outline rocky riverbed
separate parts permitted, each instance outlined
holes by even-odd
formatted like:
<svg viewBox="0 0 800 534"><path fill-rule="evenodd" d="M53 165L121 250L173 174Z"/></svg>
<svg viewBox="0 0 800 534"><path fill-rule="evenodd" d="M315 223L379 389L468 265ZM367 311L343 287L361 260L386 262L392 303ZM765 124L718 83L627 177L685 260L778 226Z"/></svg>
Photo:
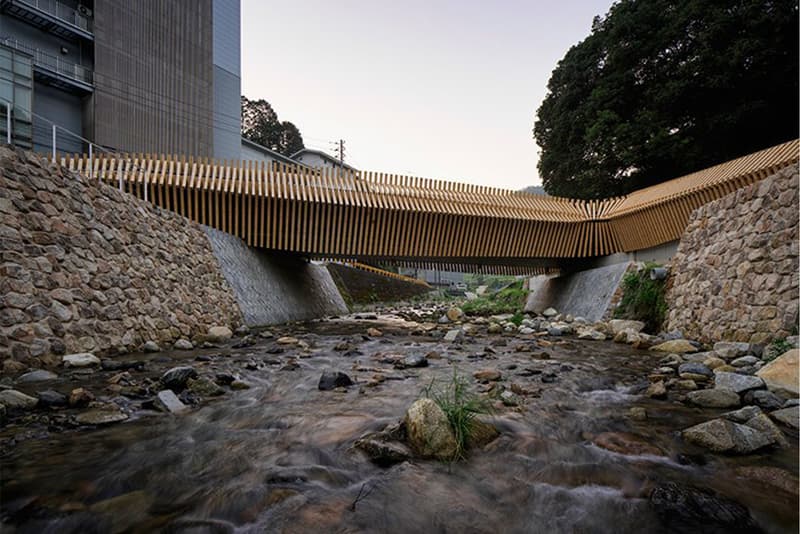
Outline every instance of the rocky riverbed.
<svg viewBox="0 0 800 534"><path fill-rule="evenodd" d="M219 330L208 345L185 343L165 351L158 347L108 360L89 354L69 356L55 369L8 369L0 384L2 477L0 511L3 532L623 532L796 532L798 528L798 434L795 419L773 414L793 407L792 392L774 391L757 374L764 365L750 346L709 347L705 354L689 341L646 336L636 324L596 324L546 311L546 317L527 317L517 326L507 317L467 318L457 311L416 305L234 335ZM494 408L487 419L500 435L470 450L466 459L455 463L421 458L402 447L388 462L384 452L357 445L370 435L397 424L431 384L446 386L455 372ZM717 449L688 430L710 422ZM682 352L645 350L664 342L684 341Z"/></svg>

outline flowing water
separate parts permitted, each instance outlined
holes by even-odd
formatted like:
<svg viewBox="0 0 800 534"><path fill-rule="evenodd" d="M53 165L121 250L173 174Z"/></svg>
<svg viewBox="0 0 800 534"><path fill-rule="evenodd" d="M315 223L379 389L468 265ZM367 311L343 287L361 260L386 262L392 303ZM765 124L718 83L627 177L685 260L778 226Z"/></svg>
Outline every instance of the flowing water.
<svg viewBox="0 0 800 534"><path fill-rule="evenodd" d="M2 504L3 532L430 532L665 532L647 496L653 485L667 481L710 488L747 506L759 525L768 532L797 532L798 525L797 496L738 478L736 468L747 465L776 466L797 474L797 434L790 436L792 448L739 458L705 454L681 442L676 431L718 415L719 411L691 408L675 402L650 400L638 394L660 356L609 342L571 340L524 352L515 350L518 344L536 345L537 341L504 336L475 336L458 345L415 334L409 324L342 319L281 328L311 345L310 355L291 347L277 354L275 340L261 340L253 347L149 355L146 370L131 375L156 377L173 365L192 364L202 375L229 371L253 386L248 390L231 392L177 417L132 407L135 415L126 422L106 427L49 431L43 424L3 429ZM386 469L373 464L352 445L358 437L401 419L406 409L434 379L443 384L452 377L453 367L472 382L472 372L488 368L500 370L507 386L514 382L523 393L520 407L499 407L492 417L502 436L458 464L416 459ZM80 384L100 394L112 372L99 371L77 379L66 373L49 386L66 392ZM622 432L647 454L611 452L592 443L603 432ZM344 371L360 384L342 391L319 391L316 386L324 368ZM390 355L425 354L435 349L442 355L427 367L399 370L384 362ZM645 407L649 418L636 421L627 415L632 406ZM366 340L359 335L377 324L385 336ZM379 371L388 379L372 388L363 385ZM358 353L333 350L345 339ZM551 359L540 359L544 349Z"/></svg>

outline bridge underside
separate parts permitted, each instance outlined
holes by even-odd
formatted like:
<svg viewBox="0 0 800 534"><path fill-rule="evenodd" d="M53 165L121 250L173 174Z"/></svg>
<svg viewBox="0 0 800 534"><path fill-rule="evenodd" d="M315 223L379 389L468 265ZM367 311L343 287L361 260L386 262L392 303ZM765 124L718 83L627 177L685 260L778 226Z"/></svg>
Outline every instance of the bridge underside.
<svg viewBox="0 0 800 534"><path fill-rule="evenodd" d="M298 167L256 165L252 162L220 162L161 156L63 157L62 164L92 180L102 180L140 198L203 224L240 237L250 246L302 255L307 258L352 260L459 271L516 274L545 274L586 259L649 248L681 238L692 210L798 161L798 144L796 140L620 197L599 201L581 201L447 182L374 173L335 173Z"/></svg>

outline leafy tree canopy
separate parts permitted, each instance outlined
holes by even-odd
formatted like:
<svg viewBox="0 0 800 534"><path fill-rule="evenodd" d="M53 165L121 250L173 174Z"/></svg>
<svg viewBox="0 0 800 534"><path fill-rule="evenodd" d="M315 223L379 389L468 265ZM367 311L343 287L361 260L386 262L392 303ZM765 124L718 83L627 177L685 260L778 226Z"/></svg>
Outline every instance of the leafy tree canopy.
<svg viewBox="0 0 800 534"><path fill-rule="evenodd" d="M242 94L241 100L242 112L242 134L245 138L284 155L289 156L304 148L303 138L300 131L293 123L286 121L279 121L277 114L268 102L262 99L258 100L250 100Z"/></svg>
<svg viewBox="0 0 800 534"><path fill-rule="evenodd" d="M590 36L570 49L552 73L548 85L549 93L538 110L533 136L541 148L539 171L548 194L577 198L602 198L621 195L798 137L798 3L794 0L621 0L613 5L606 16L595 18Z"/></svg>

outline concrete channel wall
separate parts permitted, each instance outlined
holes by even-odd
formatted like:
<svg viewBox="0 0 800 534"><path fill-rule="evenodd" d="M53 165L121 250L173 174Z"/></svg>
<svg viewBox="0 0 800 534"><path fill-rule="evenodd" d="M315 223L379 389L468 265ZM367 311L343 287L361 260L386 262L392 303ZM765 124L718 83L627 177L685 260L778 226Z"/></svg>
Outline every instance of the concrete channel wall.
<svg viewBox="0 0 800 534"><path fill-rule="evenodd" d="M330 274L326 268L292 255L281 255L249 247L238 237L207 227L202 227L208 237L223 274L230 286L242 312L245 324L252 326L268 325L347 313L347 307Z"/></svg>

